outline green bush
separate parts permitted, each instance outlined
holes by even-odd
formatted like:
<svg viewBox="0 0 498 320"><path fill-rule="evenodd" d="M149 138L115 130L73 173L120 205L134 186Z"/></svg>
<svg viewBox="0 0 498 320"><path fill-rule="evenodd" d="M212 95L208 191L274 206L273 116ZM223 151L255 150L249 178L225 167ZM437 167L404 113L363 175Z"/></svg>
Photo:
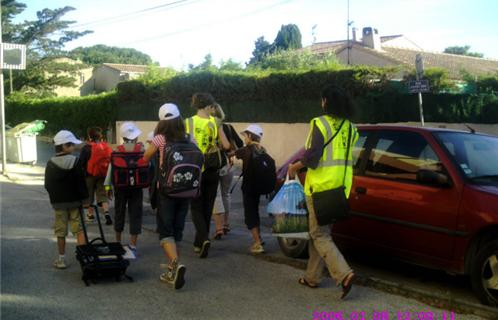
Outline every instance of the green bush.
<svg viewBox="0 0 498 320"><path fill-rule="evenodd" d="M30 122L36 119L48 120L46 129L41 133L45 135L51 135L62 129L70 130L79 136L86 136L86 129L91 126L99 126L105 130L115 122L116 116L116 93L107 93L105 94L82 97L74 97L39 99L27 99L16 97L6 99L6 122L11 125L15 125L22 122Z"/></svg>

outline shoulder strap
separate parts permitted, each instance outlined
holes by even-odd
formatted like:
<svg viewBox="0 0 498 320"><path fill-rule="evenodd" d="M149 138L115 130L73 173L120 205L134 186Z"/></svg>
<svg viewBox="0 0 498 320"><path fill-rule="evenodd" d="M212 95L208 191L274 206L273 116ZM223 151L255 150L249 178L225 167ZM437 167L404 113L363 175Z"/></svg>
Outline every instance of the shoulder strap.
<svg viewBox="0 0 498 320"><path fill-rule="evenodd" d="M342 185L344 186L347 172L348 165L348 161L351 142L351 137L352 125L350 122L349 124L348 134L347 147L345 161L345 167L344 172L343 181Z"/></svg>
<svg viewBox="0 0 498 320"><path fill-rule="evenodd" d="M341 131L342 127L346 120L344 119L343 119L338 129L334 134L323 146L323 150L329 145L338 134Z"/></svg>

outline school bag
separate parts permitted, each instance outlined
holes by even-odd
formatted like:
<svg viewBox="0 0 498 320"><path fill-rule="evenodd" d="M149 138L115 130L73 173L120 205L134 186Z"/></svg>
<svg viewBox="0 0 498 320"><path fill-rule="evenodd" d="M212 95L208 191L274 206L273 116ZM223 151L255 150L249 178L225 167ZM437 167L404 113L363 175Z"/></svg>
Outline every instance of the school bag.
<svg viewBox="0 0 498 320"><path fill-rule="evenodd" d="M198 147L192 142L187 140L180 142L166 143L163 150L162 164L160 164L159 187L162 194L170 197L181 198L195 198L199 196L200 192L202 172L202 167L204 163L204 156Z"/></svg>
<svg viewBox="0 0 498 320"><path fill-rule="evenodd" d="M112 148L108 144L104 142L90 142L89 144L91 147L91 155L89 160L87 164L87 171L91 176L98 177L106 177L108 169L111 159Z"/></svg>
<svg viewBox="0 0 498 320"><path fill-rule="evenodd" d="M126 189L147 188L150 184L152 177L152 173L147 162L143 158L142 144L137 143L133 151L127 151L123 145L118 146L116 151L112 152L111 156L112 170L111 168L112 182L115 188L122 189Z"/></svg>
<svg viewBox="0 0 498 320"><path fill-rule="evenodd" d="M247 185L249 185L252 190L250 191L256 192L261 195L266 195L271 193L274 191L276 182L276 167L274 159L265 151L259 151L253 150L246 171L243 175Z"/></svg>
<svg viewBox="0 0 498 320"><path fill-rule="evenodd" d="M125 273L129 265L129 261L124 259L125 250L119 242L107 242L105 238L100 219L97 206L94 206L98 223L100 233L100 237L89 240L85 224L85 220L83 216L83 209L81 206L79 209L80 218L86 242L85 244L76 246L76 257L80 264L83 273L82 278L87 287L90 281L96 282L102 278L112 278L117 281L121 281L123 277L133 282L133 279Z"/></svg>

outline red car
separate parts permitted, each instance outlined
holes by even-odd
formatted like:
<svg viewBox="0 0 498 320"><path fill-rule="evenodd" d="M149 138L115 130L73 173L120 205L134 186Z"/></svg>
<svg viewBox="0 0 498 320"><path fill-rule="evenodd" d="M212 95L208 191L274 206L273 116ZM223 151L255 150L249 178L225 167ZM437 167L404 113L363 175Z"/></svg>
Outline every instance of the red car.
<svg viewBox="0 0 498 320"><path fill-rule="evenodd" d="M334 239L341 248L372 252L394 257L419 265L442 270L452 274L469 274L475 292L483 303L498 307L498 137L468 132L399 126L359 126L360 139L354 149L354 178L350 199L351 219L335 224L331 230ZM301 257L306 254L306 241L279 238L280 247L285 254L292 257ZM302 154L302 149L290 159L279 171L279 179L284 177L289 163L296 161ZM305 171L300 177L304 178Z"/></svg>

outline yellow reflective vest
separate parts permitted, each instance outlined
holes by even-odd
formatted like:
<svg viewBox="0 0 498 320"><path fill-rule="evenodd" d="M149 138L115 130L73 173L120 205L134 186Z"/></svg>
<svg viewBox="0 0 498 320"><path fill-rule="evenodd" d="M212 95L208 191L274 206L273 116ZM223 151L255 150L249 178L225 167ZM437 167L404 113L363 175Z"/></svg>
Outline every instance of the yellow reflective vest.
<svg viewBox="0 0 498 320"><path fill-rule="evenodd" d="M330 144L324 149L316 169L308 168L304 187L306 196L311 196L313 192L319 192L340 187L343 183L344 178L344 174L347 174L344 182L346 197L349 197L353 178L352 157L353 147L358 139L357 131L353 124L346 119L340 131ZM311 120L311 127L305 147L308 150L311 146L314 123L324 138L324 145L339 129L342 120L326 115ZM348 132L351 125L351 138L349 154L346 155L348 136ZM346 157L348 159L346 172L345 169L345 163Z"/></svg>
<svg viewBox="0 0 498 320"><path fill-rule="evenodd" d="M216 122L214 117L210 116L209 119L199 117L196 115L186 120L186 133L191 135L194 141L197 145L201 152L205 154L210 146L216 145L218 137L218 130Z"/></svg>

